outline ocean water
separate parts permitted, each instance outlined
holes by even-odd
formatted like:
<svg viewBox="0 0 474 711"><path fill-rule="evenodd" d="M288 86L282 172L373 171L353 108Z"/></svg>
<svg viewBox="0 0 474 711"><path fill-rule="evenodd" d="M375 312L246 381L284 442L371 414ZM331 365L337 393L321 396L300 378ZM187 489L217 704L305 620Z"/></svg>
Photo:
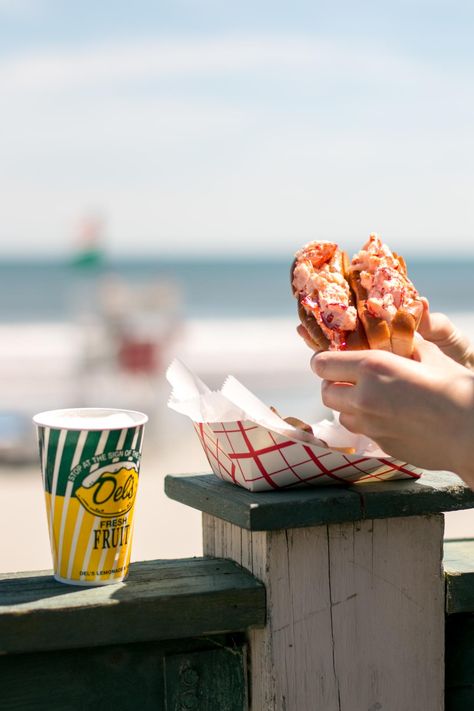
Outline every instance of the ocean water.
<svg viewBox="0 0 474 711"><path fill-rule="evenodd" d="M289 261L245 259L206 261L148 259L139 261L115 260L93 268L79 268L57 261L42 262L22 261L0 262L0 322L62 321L71 319L80 310L94 310L97 306L102 285L112 279L134 287L144 287L159 284L170 284L172 297L183 316L191 318L239 318L292 316L295 312L295 303L289 287ZM423 261L414 259L408 262L409 274L420 292L429 299L432 309L448 312L474 312L474 261Z"/></svg>

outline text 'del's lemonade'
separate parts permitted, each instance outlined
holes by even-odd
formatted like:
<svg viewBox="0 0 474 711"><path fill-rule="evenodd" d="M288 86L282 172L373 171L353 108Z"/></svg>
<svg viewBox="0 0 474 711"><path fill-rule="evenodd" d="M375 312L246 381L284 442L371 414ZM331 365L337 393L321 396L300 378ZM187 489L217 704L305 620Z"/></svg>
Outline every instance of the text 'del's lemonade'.
<svg viewBox="0 0 474 711"><path fill-rule="evenodd" d="M37 427L47 514L55 577L58 581L79 585L102 585L121 581L127 576L130 558L133 527L134 507L138 484L143 432L147 417L142 413L131 411L93 408L47 411L33 417Z"/></svg>

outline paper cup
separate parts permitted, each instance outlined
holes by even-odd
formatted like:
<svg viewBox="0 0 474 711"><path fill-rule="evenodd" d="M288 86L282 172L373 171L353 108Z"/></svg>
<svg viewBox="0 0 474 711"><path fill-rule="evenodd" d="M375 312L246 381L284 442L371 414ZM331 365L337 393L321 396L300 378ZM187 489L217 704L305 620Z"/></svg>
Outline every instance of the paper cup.
<svg viewBox="0 0 474 711"><path fill-rule="evenodd" d="M37 427L43 481L55 579L66 584L94 586L110 584L122 581L127 577L131 551L135 501L137 490L144 426L148 419L144 413L126 410L91 408L80 408L42 412L32 418Z"/></svg>

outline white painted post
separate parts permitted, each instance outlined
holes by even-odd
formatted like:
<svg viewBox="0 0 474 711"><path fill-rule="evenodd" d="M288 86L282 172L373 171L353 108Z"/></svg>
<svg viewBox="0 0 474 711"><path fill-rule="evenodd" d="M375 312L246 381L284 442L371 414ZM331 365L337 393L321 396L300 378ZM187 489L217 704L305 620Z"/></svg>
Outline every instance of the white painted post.
<svg viewBox="0 0 474 711"><path fill-rule="evenodd" d="M249 631L251 711L442 711L444 707L444 641L445 595L442 561L444 512L474 507L474 492L452 473L427 471L417 482L397 481L346 487L311 487L252 493L208 475L166 477L165 488L170 497L203 511L204 551L207 555L234 559L265 583L267 594L266 628Z"/></svg>
<svg viewBox="0 0 474 711"><path fill-rule="evenodd" d="M249 633L251 668L251 711L441 711L444 707L444 587L442 567L443 516L439 514L357 521L275 530L249 530L205 513L203 519L205 554L233 559L252 572L265 583L267 591L267 626Z"/></svg>

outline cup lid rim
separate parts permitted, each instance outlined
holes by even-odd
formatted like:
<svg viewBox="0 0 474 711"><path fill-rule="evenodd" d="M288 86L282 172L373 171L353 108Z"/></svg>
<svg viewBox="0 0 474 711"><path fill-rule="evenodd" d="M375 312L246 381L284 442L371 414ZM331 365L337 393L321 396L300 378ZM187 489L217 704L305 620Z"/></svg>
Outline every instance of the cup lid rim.
<svg viewBox="0 0 474 711"><path fill-rule="evenodd" d="M51 410L43 411L34 415L32 419L37 426L46 427L53 429L73 431L112 431L126 429L146 424L149 420L148 415L142 412L134 410L120 408L100 407L77 407L75 408L62 408ZM121 414L131 416L134 421L126 424L109 426L97 423L97 425L91 424L81 426L80 423L74 424L55 422L55 417L73 415L79 412L84 413L84 416L96 414L100 412L105 416L113 414Z"/></svg>

